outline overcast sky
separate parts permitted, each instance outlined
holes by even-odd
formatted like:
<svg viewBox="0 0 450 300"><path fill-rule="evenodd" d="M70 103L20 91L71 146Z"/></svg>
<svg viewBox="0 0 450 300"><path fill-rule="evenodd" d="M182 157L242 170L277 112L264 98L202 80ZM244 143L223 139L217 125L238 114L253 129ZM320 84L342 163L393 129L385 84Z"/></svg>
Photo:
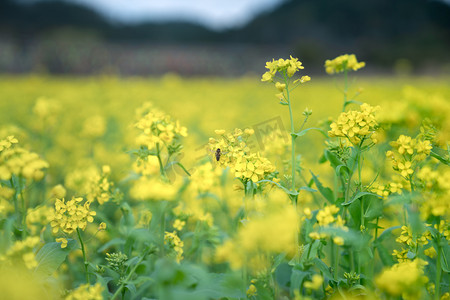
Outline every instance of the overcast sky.
<svg viewBox="0 0 450 300"><path fill-rule="evenodd" d="M67 1L79 3L89 6L107 16L120 21L131 22L136 22L144 20L154 20L158 21L171 20L188 20L197 22L205 25L213 29L222 29L240 26L251 20L256 15L260 13L274 8L285 0L67 0Z"/></svg>

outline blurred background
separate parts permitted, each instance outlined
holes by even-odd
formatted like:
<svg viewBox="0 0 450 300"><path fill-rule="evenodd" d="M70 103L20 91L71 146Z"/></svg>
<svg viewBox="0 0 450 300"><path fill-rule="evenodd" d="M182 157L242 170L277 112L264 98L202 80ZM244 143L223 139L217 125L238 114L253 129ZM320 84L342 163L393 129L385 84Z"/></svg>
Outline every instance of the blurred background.
<svg viewBox="0 0 450 300"><path fill-rule="evenodd" d="M0 0L0 73L31 73L87 75L110 74L125 76L156 76L168 73L175 73L185 76L239 76L251 74L261 74L264 70L264 62L273 58L293 56L299 57L310 74L323 74L323 62L344 53L355 53L359 60L370 62L370 68L363 69L362 74L420 74L443 75L450 74L450 2L442 0L352 0L168 0L95 0Z"/></svg>

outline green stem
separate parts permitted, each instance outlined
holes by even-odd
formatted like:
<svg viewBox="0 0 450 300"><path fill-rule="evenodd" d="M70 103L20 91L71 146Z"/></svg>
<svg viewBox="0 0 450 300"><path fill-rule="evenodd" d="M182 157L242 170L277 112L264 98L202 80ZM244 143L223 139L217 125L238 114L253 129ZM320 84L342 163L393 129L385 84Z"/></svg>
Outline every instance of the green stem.
<svg viewBox="0 0 450 300"><path fill-rule="evenodd" d="M156 154L159 162L160 168L160 172L163 177L166 177L165 172L161 158L161 153L159 143L156 143Z"/></svg>
<svg viewBox="0 0 450 300"><path fill-rule="evenodd" d="M436 272L435 292L435 299L438 300L440 299L440 289L442 272L441 263L441 250L440 241L440 237L439 235L439 239L437 242L437 253Z"/></svg>
<svg viewBox="0 0 450 300"><path fill-rule="evenodd" d="M131 270L127 277L123 280L121 284L114 294L111 298L111 300L114 300L121 292L125 285L129 281L136 270L137 268L145 258L152 250L152 248L149 248L140 258L138 261Z"/></svg>
<svg viewBox="0 0 450 300"><path fill-rule="evenodd" d="M350 258L350 264L351 272L354 272L355 271L354 258L354 251L351 247L349 250L350 255L349 260Z"/></svg>
<svg viewBox="0 0 450 300"><path fill-rule="evenodd" d="M22 178L18 176L18 185L16 186L12 177L11 176L10 182L11 186L14 190L13 201L16 215L17 219L18 227L21 233L23 239L24 238L26 237L26 206L25 199L23 196L22 188L21 184ZM19 195L21 199L19 204ZM21 207L18 206L20 205Z"/></svg>
<svg viewBox="0 0 450 300"><path fill-rule="evenodd" d="M293 116L290 98L289 97L289 92L287 89L287 96L289 111L290 116L291 132L291 150L292 170L292 182L291 189L293 193L295 190L295 169L296 165L295 150L295 132Z"/></svg>
<svg viewBox="0 0 450 300"><path fill-rule="evenodd" d="M346 66L344 66L344 102L342 111L344 112L346 107L348 103L347 97L348 89L348 71Z"/></svg>
<svg viewBox="0 0 450 300"><path fill-rule="evenodd" d="M378 235L378 229L379 217L377 217L376 220L374 237L374 241L372 245L372 252L375 257L375 249L376 251L375 242L377 241ZM372 278L374 273L375 275L375 259L373 259L372 262Z"/></svg>
<svg viewBox="0 0 450 300"><path fill-rule="evenodd" d="M14 184L13 178L11 176L10 182L11 186L14 190L13 200L14 204L15 212L17 216L17 220L20 220L20 214L18 200L17 193L18 195L16 188Z"/></svg>
<svg viewBox="0 0 450 300"><path fill-rule="evenodd" d="M86 257L86 253L83 241L81 235L80 229L78 228L76 229L78 237L80 243L83 256L84 261L85 273L86 277L86 281L89 285L90 283L90 281L88 267L89 264Z"/></svg>
<svg viewBox="0 0 450 300"><path fill-rule="evenodd" d="M306 259L309 260L310 255L312 246L315 241L316 240L312 241L309 245Z"/></svg>
<svg viewBox="0 0 450 300"><path fill-rule="evenodd" d="M21 185L22 178L20 176L19 178L19 185L20 193L22 208L22 216L21 220L22 224L22 238L25 238L27 234L26 229L26 221L27 211L25 199L23 194L23 190L24 190Z"/></svg>
<svg viewBox="0 0 450 300"><path fill-rule="evenodd" d="M410 175L409 178L410 185L411 187L411 192L414 192L414 185L412 175Z"/></svg>
<svg viewBox="0 0 450 300"><path fill-rule="evenodd" d="M361 201L361 205L360 203L361 209L361 213L360 211L361 217L361 226L360 230L366 229L365 228L364 211L364 200L363 198L365 197L361 197L360 199Z"/></svg>
<svg viewBox="0 0 450 300"><path fill-rule="evenodd" d="M332 238L330 238L331 240L331 256L333 268L334 269L333 276L334 280L337 281L338 269L338 245L333 242Z"/></svg>

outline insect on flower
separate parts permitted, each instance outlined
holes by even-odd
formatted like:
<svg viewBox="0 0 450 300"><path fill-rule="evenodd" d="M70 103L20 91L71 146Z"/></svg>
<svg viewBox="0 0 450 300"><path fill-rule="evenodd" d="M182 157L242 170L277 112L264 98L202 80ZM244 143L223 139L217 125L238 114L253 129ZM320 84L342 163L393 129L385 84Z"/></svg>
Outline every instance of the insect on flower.
<svg viewBox="0 0 450 300"><path fill-rule="evenodd" d="M215 156L217 161L219 161L222 153L221 154L221 149L219 148L217 148L215 152Z"/></svg>
<svg viewBox="0 0 450 300"><path fill-rule="evenodd" d="M216 161L219 161L222 155L224 155L228 153L229 152L221 152L223 151L219 148L218 148L214 151L214 155L216 159ZM212 153L212 150L211 151Z"/></svg>

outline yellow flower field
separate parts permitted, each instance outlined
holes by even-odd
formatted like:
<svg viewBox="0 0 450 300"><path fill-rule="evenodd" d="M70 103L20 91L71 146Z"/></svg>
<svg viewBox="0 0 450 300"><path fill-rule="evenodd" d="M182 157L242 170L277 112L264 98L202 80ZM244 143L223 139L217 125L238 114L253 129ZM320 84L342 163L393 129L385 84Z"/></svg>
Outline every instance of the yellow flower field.
<svg viewBox="0 0 450 300"><path fill-rule="evenodd" d="M234 79L216 78L182 78L172 74L157 78L125 78L102 76L84 78L37 75L21 76L0 76L0 276L0 288L7 299L398 299L449 299L450 271L450 147L450 78L414 77L358 77L358 70L371 62L358 62L353 54L326 61L323 77L310 77L300 61L294 58L267 61L266 73Z"/></svg>

